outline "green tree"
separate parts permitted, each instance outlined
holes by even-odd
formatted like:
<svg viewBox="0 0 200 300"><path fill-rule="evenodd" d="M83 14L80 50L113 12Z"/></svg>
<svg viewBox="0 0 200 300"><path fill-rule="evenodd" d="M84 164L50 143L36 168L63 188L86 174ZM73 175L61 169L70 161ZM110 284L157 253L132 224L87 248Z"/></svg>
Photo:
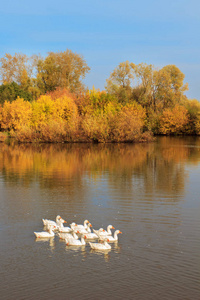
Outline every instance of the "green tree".
<svg viewBox="0 0 200 300"><path fill-rule="evenodd" d="M17 97L23 98L24 100L31 101L33 98L30 92L23 90L17 83L13 82L12 83L2 84L0 87L0 102L2 105L5 101L9 101L11 102L17 99Z"/></svg>

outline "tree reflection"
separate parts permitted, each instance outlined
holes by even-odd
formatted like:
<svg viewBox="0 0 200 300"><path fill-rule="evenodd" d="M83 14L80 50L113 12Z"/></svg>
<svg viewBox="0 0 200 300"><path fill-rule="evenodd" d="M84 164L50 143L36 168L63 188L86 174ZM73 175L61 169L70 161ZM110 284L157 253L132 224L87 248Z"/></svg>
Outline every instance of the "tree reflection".
<svg viewBox="0 0 200 300"><path fill-rule="evenodd" d="M117 186L123 195L133 190L133 182L137 181L143 185L143 189L149 192L155 190L163 192L170 192L173 194L184 190L185 178L185 164L198 165L200 158L200 139L191 137L183 138L177 138L163 137L157 139L156 143L144 144L49 144L14 144L12 145L0 144L0 171L6 184L14 185L18 184L28 186L33 182L38 182L41 189L60 189L61 193L82 197L87 194L85 178L97 183L105 176L109 187Z"/></svg>

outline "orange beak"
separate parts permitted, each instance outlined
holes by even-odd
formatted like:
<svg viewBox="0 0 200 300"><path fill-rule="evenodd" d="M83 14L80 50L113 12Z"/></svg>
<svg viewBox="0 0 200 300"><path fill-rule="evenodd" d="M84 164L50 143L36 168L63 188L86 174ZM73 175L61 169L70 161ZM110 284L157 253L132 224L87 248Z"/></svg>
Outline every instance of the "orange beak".
<svg viewBox="0 0 200 300"><path fill-rule="evenodd" d="M116 229L113 227L112 225L112 229Z"/></svg>
<svg viewBox="0 0 200 300"><path fill-rule="evenodd" d="M121 233L123 232L119 231L120 234L123 234Z"/></svg>
<svg viewBox="0 0 200 300"><path fill-rule="evenodd" d="M64 220L64 223L66 223L68 222Z"/></svg>
<svg viewBox="0 0 200 300"><path fill-rule="evenodd" d="M91 227L92 227L92 224L88 225Z"/></svg>

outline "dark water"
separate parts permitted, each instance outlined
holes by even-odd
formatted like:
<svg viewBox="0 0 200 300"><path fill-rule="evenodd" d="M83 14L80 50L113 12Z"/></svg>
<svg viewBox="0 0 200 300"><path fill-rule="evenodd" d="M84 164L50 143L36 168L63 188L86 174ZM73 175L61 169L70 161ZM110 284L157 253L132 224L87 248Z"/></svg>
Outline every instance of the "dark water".
<svg viewBox="0 0 200 300"><path fill-rule="evenodd" d="M159 138L156 143L133 145L91 145L87 144L75 145L10 145L0 144L0 300L25 299L118 299L155 300L159 299L182 300L200 300L200 151L200 138ZM74 221L81 224L86 218L91 222L94 228L105 227L110 224L124 232L119 237L119 244L112 244L112 250L105 253L91 251L89 245L79 248L66 246L57 236L47 241L36 241L33 232L42 230L42 218L54 219L58 213L70 223Z"/></svg>

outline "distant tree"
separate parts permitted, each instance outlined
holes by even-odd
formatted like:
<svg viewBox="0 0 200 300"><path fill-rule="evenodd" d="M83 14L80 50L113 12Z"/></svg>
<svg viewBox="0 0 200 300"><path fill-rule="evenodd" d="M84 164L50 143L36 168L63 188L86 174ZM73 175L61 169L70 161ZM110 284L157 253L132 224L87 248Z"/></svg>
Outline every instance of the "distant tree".
<svg viewBox="0 0 200 300"><path fill-rule="evenodd" d="M106 80L107 82L106 90L110 93L116 95L119 101L120 102L124 104L128 102L129 102L131 95L132 88L134 77L134 69L135 65L132 63L128 63L130 62L126 61L121 63L114 69L109 78Z"/></svg>
<svg viewBox="0 0 200 300"><path fill-rule="evenodd" d="M75 92L79 90L83 85L82 80L90 69L86 63L82 56L67 49L66 51L62 52L49 52L48 56L44 59L40 58L37 62L37 69L38 73L37 76L37 80L38 86L43 93L49 92L54 90L59 87L62 88L68 88L71 92Z"/></svg>
<svg viewBox="0 0 200 300"><path fill-rule="evenodd" d="M6 95L6 99L3 95L3 99L6 100L12 101L16 99L15 94L13 91L13 81L15 84L15 90L18 89L17 96L21 97L27 100L36 99L41 93L37 86L37 83L34 77L36 74L36 70L35 66L39 56L33 55L29 57L27 55L15 53L15 56L7 53L3 56L5 57L0 58L0 79L3 85L2 87ZM9 96L9 84L12 90L11 93ZM22 90L24 92L22 95Z"/></svg>
<svg viewBox="0 0 200 300"><path fill-rule="evenodd" d="M17 99L17 97L23 98L24 100L31 101L33 98L31 94L27 91L23 90L17 83L13 82L12 83L2 84L0 87L0 102L2 105L5 101L9 101L11 102Z"/></svg>
<svg viewBox="0 0 200 300"><path fill-rule="evenodd" d="M188 84L183 84L183 82L185 75L181 72L179 68L174 65L167 65L158 71L154 72L155 100L154 104L155 108L159 106L159 109L163 109L169 107L173 107L174 105L179 104L182 102L184 94L185 91L188 90Z"/></svg>
<svg viewBox="0 0 200 300"><path fill-rule="evenodd" d="M153 105L155 96L154 93L155 88L154 87L154 69L153 65L149 65L145 63L141 63L139 64L134 66L134 71L137 82L136 86L133 88L132 92L132 96L133 100L135 100L144 107L148 108L147 109Z"/></svg>
<svg viewBox="0 0 200 300"><path fill-rule="evenodd" d="M184 92L188 89L188 85L183 83L184 78L184 74L174 65L168 65L159 70L154 69L153 65L149 65L145 63L141 63L136 65L127 61L122 63L121 63L116 67L107 80L107 84L106 88L109 93L116 95L119 101L124 104L128 102L136 101L140 104L147 109L147 115L149 110L154 112L163 110L168 107L172 107L177 104L179 104L183 101L184 97Z"/></svg>
<svg viewBox="0 0 200 300"><path fill-rule="evenodd" d="M15 55L12 55L8 53L7 53L3 56L5 57L0 58L0 70L1 80L3 84L15 82L19 85L21 85L23 88L29 84L30 86L30 80L32 76L34 67L34 63L35 61L34 56L29 57L25 54L15 53Z"/></svg>
<svg viewBox="0 0 200 300"><path fill-rule="evenodd" d="M189 119L190 121L188 131L189 134L195 134L200 135L200 103L198 100L194 99L187 99L184 104L184 105L188 111Z"/></svg>

